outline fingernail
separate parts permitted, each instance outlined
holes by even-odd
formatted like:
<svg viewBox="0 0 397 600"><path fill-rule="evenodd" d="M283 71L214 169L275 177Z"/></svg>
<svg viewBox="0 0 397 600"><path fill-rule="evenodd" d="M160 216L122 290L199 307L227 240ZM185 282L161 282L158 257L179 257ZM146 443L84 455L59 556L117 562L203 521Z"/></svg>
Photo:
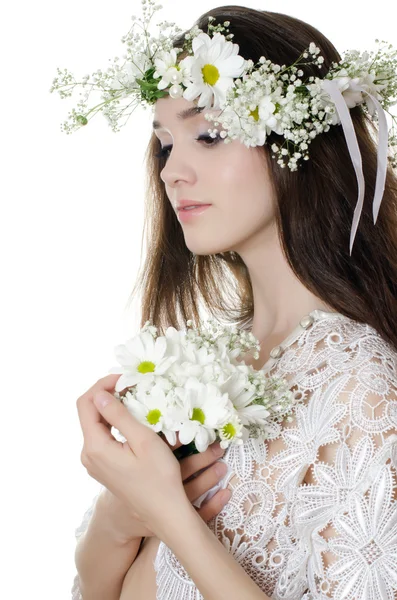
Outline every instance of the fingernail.
<svg viewBox="0 0 397 600"><path fill-rule="evenodd" d="M95 405L99 408L105 408L108 403L110 402L111 398L111 396L105 392L101 391L94 396L94 401Z"/></svg>
<svg viewBox="0 0 397 600"><path fill-rule="evenodd" d="M220 476L225 474L227 471L227 465L224 463L218 462L220 463L216 463L215 468L216 473Z"/></svg>
<svg viewBox="0 0 397 600"><path fill-rule="evenodd" d="M222 493L222 501L226 504L230 499L232 495L231 491L229 489L225 489Z"/></svg>
<svg viewBox="0 0 397 600"><path fill-rule="evenodd" d="M220 447L220 442L217 442L211 446L213 453L217 456L222 456L224 453L225 451L226 450Z"/></svg>

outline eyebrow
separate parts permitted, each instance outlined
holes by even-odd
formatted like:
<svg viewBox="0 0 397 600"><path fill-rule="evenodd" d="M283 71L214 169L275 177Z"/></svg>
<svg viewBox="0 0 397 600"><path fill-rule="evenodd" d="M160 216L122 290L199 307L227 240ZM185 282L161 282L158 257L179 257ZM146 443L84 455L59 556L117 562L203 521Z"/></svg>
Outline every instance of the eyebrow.
<svg viewBox="0 0 397 600"><path fill-rule="evenodd" d="M201 113L204 109L204 107L199 107L196 106L189 108L182 111L177 114L177 118L181 120L185 120L193 117ZM163 128L159 121L154 120L152 125L154 130Z"/></svg>

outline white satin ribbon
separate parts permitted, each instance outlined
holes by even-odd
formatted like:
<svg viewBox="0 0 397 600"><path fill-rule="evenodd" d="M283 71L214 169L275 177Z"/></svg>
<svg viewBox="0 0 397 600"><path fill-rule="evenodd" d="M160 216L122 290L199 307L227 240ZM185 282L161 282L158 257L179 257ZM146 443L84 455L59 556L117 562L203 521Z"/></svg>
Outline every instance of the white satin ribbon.
<svg viewBox="0 0 397 600"><path fill-rule="evenodd" d="M343 96L335 80L329 80L325 79L321 81L323 89L328 93L335 104L345 136L348 148L355 171L358 184L358 199L354 213L350 239L350 256L362 211L365 191L365 184L362 166L362 159L349 109ZM385 113L377 99L361 86L351 80L349 88L367 94L373 101L378 113L379 136L378 141L376 187L373 202L373 211L374 225L376 223L385 187L387 168L388 138L388 128Z"/></svg>

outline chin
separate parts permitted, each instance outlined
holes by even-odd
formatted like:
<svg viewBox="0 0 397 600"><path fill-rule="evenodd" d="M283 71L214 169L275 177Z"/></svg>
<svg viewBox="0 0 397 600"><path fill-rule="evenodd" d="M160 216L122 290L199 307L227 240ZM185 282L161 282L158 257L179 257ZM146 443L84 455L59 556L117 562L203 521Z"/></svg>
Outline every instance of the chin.
<svg viewBox="0 0 397 600"><path fill-rule="evenodd" d="M216 244L198 244L186 243L186 245L191 252L197 256L201 255L203 256L226 252L229 251L227 247Z"/></svg>

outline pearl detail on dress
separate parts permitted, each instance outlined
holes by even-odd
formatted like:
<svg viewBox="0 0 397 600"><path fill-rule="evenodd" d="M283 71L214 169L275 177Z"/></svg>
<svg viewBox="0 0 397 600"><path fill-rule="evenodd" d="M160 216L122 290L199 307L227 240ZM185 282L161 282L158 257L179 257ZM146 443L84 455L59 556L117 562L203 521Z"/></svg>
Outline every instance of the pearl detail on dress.
<svg viewBox="0 0 397 600"><path fill-rule="evenodd" d="M275 346L270 352L270 356L273 358L278 358L282 355L283 351L283 350L282 346Z"/></svg>
<svg viewBox="0 0 397 600"><path fill-rule="evenodd" d="M314 318L310 315L306 315L308 316L303 317L300 322L301 327L305 329L309 328L314 322Z"/></svg>

